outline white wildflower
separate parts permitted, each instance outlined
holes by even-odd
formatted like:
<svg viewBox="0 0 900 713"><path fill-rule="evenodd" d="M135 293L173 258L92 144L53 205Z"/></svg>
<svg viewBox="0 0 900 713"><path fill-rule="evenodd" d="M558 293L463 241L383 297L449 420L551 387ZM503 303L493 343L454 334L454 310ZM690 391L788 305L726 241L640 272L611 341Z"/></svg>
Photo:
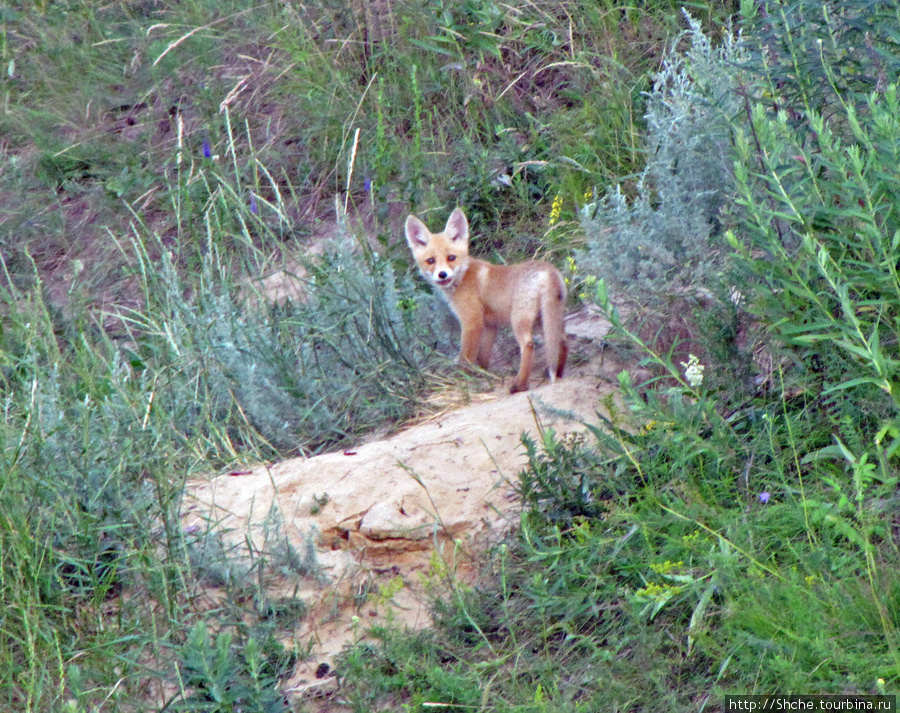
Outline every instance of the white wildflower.
<svg viewBox="0 0 900 713"><path fill-rule="evenodd" d="M735 286L732 286L730 294L729 299L735 306L739 307L743 306L746 302L746 298L742 292Z"/></svg>
<svg viewBox="0 0 900 713"><path fill-rule="evenodd" d="M691 387L696 389L702 384L705 366L701 364L698 357L693 354L689 354L688 362L681 362L685 372L685 377Z"/></svg>

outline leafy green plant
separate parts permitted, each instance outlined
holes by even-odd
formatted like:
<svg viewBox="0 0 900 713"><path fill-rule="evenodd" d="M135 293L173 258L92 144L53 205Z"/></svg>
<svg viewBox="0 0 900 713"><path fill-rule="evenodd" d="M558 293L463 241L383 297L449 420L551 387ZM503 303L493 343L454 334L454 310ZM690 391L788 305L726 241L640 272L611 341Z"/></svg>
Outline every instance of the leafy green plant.
<svg viewBox="0 0 900 713"><path fill-rule="evenodd" d="M199 623L192 628L185 643L178 652L180 680L183 688L180 701L166 705L173 710L203 710L218 713L236 713L240 711L251 711L255 713L271 713L290 710L288 703L276 686L278 677L288 672L292 661L282 653L273 657L252 635L238 645L230 631L221 631L212 639L205 624ZM270 647L280 648L279 644L271 640Z"/></svg>
<svg viewBox="0 0 900 713"><path fill-rule="evenodd" d="M442 33L415 41L419 46L463 60L473 54L483 60L485 54L500 58L503 39L498 33L504 23L504 9L492 0L465 0L461 2L447 2L443 0L430 0L425 5L425 10L434 16Z"/></svg>
<svg viewBox="0 0 900 713"><path fill-rule="evenodd" d="M239 297L213 251L200 258L202 271L195 287L183 282L173 264L164 255L161 272L143 271L148 310L126 316L136 339L136 354L144 364L171 364L167 377L170 390L158 406L172 413L187 434L208 423L226 428L235 442L282 450L315 449L334 444L381 421L401 418L408 413L424 383L424 366L434 353L427 346L441 341L425 313L432 302L427 294L418 295L411 275L396 279L391 264L364 249L327 253L319 262L309 265L308 296L304 301L271 304ZM186 385L199 396L192 404L180 403L176 382ZM192 299L184 298L192 286L196 290Z"/></svg>
<svg viewBox="0 0 900 713"><path fill-rule="evenodd" d="M747 310L766 328L772 351L781 359L780 388L796 389L815 411L807 413L813 426L801 440L796 422L790 432L808 536L841 552L840 563L829 562L832 572L853 561L865 578L845 588L824 577L825 601L848 601L847 608L871 622L886 643L875 667L881 672L898 666L898 638L893 591L885 582L884 560L892 560L897 550L883 545L887 513L875 506L896 483L897 362L891 355L898 341L898 235L896 190L897 88L887 83L864 99L842 89L854 66L862 72L858 86L877 84L882 63L874 54L864 63L814 50L826 92L790 111L769 112L765 97L749 111L750 125L738 134L739 161L736 174L742 208L742 230L732 235ZM795 61L803 62L803 53L794 45ZM817 605L823 619L832 623L831 615Z"/></svg>
<svg viewBox="0 0 900 713"><path fill-rule="evenodd" d="M772 326L779 339L823 363L822 384L826 398L851 389L874 406L880 403L892 414L898 405L898 361L889 355L899 338L895 316L900 307L897 259L900 254L897 189L892 168L898 165L897 87L893 85L882 95L871 95L866 112L860 115L852 104L842 105L849 134L841 137L816 111L806 116L818 139L809 143L791 129L785 114L768 118L761 109L754 112L752 134L744 133L739 144L742 160L737 179L749 218L747 243L735 237L732 242L742 253L742 266L756 278L749 308ZM761 164L763 174L753 177L748 167ZM751 250L765 249L770 257L757 258Z"/></svg>
<svg viewBox="0 0 900 713"><path fill-rule="evenodd" d="M0 642L4 705L29 710L58 709L71 685L86 704L96 699L98 689L115 700L130 696L141 669L137 660L154 646L143 633L175 613L173 583L165 577L167 557L178 555L176 506L181 485L170 476L191 461L177 454L180 444L147 408L150 386L123 363L109 339L84 324L74 323L49 310L38 287L25 293L5 292L2 297L4 347L0 382L5 404L0 434L6 447L0 465L0 590L5 612ZM153 598L162 604L157 612L146 611L137 601ZM107 654L110 647L119 650L115 665ZM92 629L91 641L81 638L86 626ZM95 616L104 623L87 625Z"/></svg>
<svg viewBox="0 0 900 713"><path fill-rule="evenodd" d="M856 0L834 4L820 0L768 1L758 3L742 2L742 11L753 73L763 81L766 90L760 100L772 110L784 109L790 114L796 128L803 126L802 113L812 111L827 117L836 109L840 115L842 104L861 102L873 91L883 92L900 67L900 43L895 32L900 19L897 7L891 2Z"/></svg>

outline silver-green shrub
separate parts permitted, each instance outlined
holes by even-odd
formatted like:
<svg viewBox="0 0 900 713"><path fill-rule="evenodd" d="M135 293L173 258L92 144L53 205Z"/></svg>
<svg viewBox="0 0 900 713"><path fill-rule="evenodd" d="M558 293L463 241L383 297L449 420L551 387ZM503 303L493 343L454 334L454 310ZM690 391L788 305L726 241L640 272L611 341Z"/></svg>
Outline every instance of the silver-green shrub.
<svg viewBox="0 0 900 713"><path fill-rule="evenodd" d="M145 274L148 310L131 321L139 331L137 349L150 363L167 365L165 374L182 385L159 394L181 432L190 434L217 429L227 431L236 445L261 447L283 453L314 451L343 441L367 429L411 414L435 345L442 340L430 311L439 308L434 297L419 290L411 275L397 275L391 262L357 246L351 250L345 243L309 263L305 299L276 303L242 294L212 249L201 257L200 278L193 283L164 256L159 271Z"/></svg>
<svg viewBox="0 0 900 713"><path fill-rule="evenodd" d="M671 47L647 99L647 161L632 197L619 185L609 188L604 196L580 210L580 218L588 244L578 261L580 271L606 280L614 300L627 299L647 304L656 296L698 286L720 262L720 252L714 240L719 232L719 211L732 189L733 142L730 120L740 112L741 100L738 90L745 51L740 34L725 32L722 42L715 46L693 18L685 14L690 27ZM680 53L676 48L686 40L688 49Z"/></svg>

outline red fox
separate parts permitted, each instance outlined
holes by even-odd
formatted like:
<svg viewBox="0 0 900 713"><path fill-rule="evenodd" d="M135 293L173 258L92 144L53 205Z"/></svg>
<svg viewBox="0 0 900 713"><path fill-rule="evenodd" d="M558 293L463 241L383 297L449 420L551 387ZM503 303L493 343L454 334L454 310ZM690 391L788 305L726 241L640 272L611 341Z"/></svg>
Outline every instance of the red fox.
<svg viewBox="0 0 900 713"><path fill-rule="evenodd" d="M467 218L461 209L456 208L450 216L443 232L434 234L415 216L409 215L404 226L407 241L423 276L440 290L459 320L462 331L458 362L475 363L487 369L498 327L504 325L511 325L520 350L520 367L510 393L528 390L534 352L533 330L539 318L543 326L545 355L551 383L562 376L568 353L563 321L566 292L564 280L559 271L548 262L530 261L509 265L496 265L468 256L469 228Z"/></svg>

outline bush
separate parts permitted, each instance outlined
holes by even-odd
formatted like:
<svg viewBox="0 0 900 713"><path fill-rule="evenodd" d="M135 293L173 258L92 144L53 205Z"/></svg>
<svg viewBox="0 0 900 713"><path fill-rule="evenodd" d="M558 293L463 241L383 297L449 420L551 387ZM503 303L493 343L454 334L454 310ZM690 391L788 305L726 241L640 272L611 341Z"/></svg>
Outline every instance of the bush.
<svg viewBox="0 0 900 713"><path fill-rule="evenodd" d="M896 4L888 0L852 0L835 3L818 0L765 0L743 5L746 46L750 58L747 67L763 85L765 91L756 98L773 111L784 110L788 112L792 125L802 132L809 129L802 114L811 110L828 117L835 110L840 114L844 103L865 102L865 97L873 91L881 93L900 70L900 43L896 31L900 18Z"/></svg>
<svg viewBox="0 0 900 713"><path fill-rule="evenodd" d="M392 263L362 248L354 250L338 248L307 266L306 297L274 305L263 295L242 294L213 249L199 258L202 267L197 282L181 275L166 256L159 272L143 272L147 309L127 318L135 333L136 353L144 366L160 369L168 383L158 405L171 414L178 430L195 437L209 428L222 429L235 444L263 449L262 454L316 451L334 445L377 425L409 416L424 384L426 368L442 340L430 312L440 308L432 295L419 291L412 275L395 276Z"/></svg>
<svg viewBox="0 0 900 713"><path fill-rule="evenodd" d="M740 135L738 181L742 205L746 208L745 241L735 236L732 241L753 284L747 289L748 309L803 361L800 379L811 378L826 399L839 406L846 394L882 418L895 414L900 402L899 361L891 356L900 339L900 281L897 274L900 257L900 182L898 178L900 129L897 85L891 85L883 95L871 95L862 113L851 104L842 104L842 114L826 120L815 110L804 115L813 136L794 130L785 112L769 117L761 107L754 112L751 130Z"/></svg>
<svg viewBox="0 0 900 713"><path fill-rule="evenodd" d="M720 235L719 210L732 187L732 133L730 121L740 112L740 98L736 90L741 80L737 66L747 58L741 37L729 32L717 49L688 14L689 30L684 34L691 46L682 54L675 49L684 38L674 41L649 94L647 112L647 164L637 182L635 198L629 199L621 185L609 189L601 199L584 207L579 214L588 245L578 260L579 270L605 280L616 300L647 305L673 293L696 293L722 265L724 255L714 239Z"/></svg>
<svg viewBox="0 0 900 713"><path fill-rule="evenodd" d="M145 634L174 615L175 595L170 564L178 559L178 503L183 482L174 475L190 467L190 459L177 454L183 440L170 429L163 413L152 411L153 377L135 372L112 343L97 330L46 309L39 285L26 293L2 292L3 332L2 373L0 384L5 406L0 431L3 446L0 461L0 600L5 608L0 633L0 688L6 709L58 710L67 685L85 691L85 704L97 688L126 693L137 678L147 675L138 661L148 644ZM140 604L148 598L160 603L157 611L149 611ZM109 656L110 647L120 654Z"/></svg>

